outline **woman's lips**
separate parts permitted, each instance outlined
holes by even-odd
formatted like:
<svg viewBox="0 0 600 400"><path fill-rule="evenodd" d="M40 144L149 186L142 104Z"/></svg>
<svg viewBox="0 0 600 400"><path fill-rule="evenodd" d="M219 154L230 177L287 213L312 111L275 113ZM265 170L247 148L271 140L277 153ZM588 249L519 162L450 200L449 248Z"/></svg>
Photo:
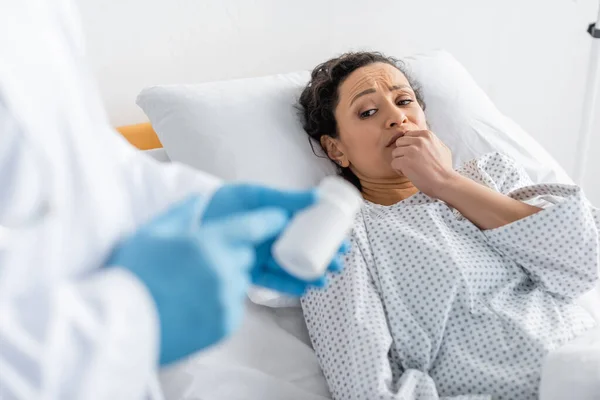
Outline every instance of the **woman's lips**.
<svg viewBox="0 0 600 400"><path fill-rule="evenodd" d="M389 147L393 145L399 138L404 136L406 132L401 132L397 133L393 136L392 137L386 147Z"/></svg>

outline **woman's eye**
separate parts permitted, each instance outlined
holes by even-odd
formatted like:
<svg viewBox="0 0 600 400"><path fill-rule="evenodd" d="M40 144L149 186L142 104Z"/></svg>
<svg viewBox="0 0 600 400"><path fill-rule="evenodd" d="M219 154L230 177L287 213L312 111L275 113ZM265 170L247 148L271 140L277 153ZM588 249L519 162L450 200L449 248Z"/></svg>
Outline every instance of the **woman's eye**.
<svg viewBox="0 0 600 400"><path fill-rule="evenodd" d="M399 101L398 99L397 105L402 106L408 105L414 101L411 99L400 99Z"/></svg>
<svg viewBox="0 0 600 400"><path fill-rule="evenodd" d="M375 114L378 111L375 109L372 109L365 111L361 113L359 115L361 119L364 119L369 117Z"/></svg>

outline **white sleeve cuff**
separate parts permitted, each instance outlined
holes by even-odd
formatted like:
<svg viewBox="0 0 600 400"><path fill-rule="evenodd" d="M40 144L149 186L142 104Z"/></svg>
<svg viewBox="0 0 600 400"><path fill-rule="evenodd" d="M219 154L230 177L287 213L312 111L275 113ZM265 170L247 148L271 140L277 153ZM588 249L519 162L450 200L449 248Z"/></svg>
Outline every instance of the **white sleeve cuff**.
<svg viewBox="0 0 600 400"><path fill-rule="evenodd" d="M86 299L88 304L97 308L102 324L96 327L96 332L91 336L95 342L95 351L91 357L89 371L80 387L86 392L80 394L89 399L140 398L146 393L157 364L159 348L159 319L153 299L144 285L132 273L120 268L107 268L94 275L93 279L81 281L76 290Z"/></svg>

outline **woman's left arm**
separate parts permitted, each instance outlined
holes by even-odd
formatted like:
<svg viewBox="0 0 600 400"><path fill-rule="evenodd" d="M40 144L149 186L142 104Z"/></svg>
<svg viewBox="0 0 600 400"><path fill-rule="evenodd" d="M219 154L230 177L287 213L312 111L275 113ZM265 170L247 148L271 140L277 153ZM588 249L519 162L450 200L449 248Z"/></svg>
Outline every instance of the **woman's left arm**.
<svg viewBox="0 0 600 400"><path fill-rule="evenodd" d="M543 289L560 297L574 299L593 288L598 279L600 254L600 211L591 205L579 187L570 185L533 185L526 173L509 158L497 153L484 156L465 165L464 173L473 179L461 176L453 170L450 151L435 135L426 131L408 133L398 140L392 165L397 171L405 174L425 194L446 202L481 229L489 244L506 257L513 260L526 270ZM543 211L525 201L550 199Z"/></svg>
<svg viewBox="0 0 600 400"><path fill-rule="evenodd" d="M453 169L451 153L446 145L430 131L410 131L396 141L396 148L393 152L392 166L396 171L410 179L420 191L430 196L441 200L457 210L466 218L483 230L497 228L529 216L542 210L505 195L518 186L524 186L531 181L525 183L514 166L508 162L508 158L498 154L490 154L467 165L471 170L466 172L485 185L462 175ZM490 173L485 172L488 168Z"/></svg>
<svg viewBox="0 0 600 400"><path fill-rule="evenodd" d="M483 230L495 229L533 215L543 209L515 199L472 180L456 172L447 178L446 183L440 188L436 197L457 210L466 218L479 228Z"/></svg>

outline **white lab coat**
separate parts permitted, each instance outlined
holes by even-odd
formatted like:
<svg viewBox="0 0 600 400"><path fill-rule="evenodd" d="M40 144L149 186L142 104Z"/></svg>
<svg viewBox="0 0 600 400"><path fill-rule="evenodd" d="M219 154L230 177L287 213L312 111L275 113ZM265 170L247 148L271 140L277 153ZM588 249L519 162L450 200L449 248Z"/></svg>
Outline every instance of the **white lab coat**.
<svg viewBox="0 0 600 400"><path fill-rule="evenodd" d="M122 269L102 269L107 256L118 240L157 213L191 192L203 192L207 197L219 184L215 178L178 165L162 165L136 151L111 129L106 119L96 90L82 64L82 34L70 0L0 0L0 224L11 228L0 244L0 398L41 398L134 399L146 396L158 356L158 321L152 298L138 279Z"/></svg>

